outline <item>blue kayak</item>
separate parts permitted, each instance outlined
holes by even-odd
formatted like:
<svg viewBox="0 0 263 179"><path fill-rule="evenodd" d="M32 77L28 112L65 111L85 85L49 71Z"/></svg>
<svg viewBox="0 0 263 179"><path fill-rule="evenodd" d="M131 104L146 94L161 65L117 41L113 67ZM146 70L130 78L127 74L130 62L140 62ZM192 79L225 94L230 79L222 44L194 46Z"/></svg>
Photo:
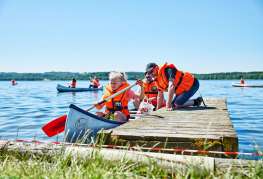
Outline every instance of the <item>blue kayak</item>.
<svg viewBox="0 0 263 179"><path fill-rule="evenodd" d="M58 84L56 88L57 88L58 92L77 92L92 91L96 91L103 90L103 87L97 88L74 88L68 87Z"/></svg>
<svg viewBox="0 0 263 179"><path fill-rule="evenodd" d="M72 104L68 107L70 108L69 114L68 112L65 128L65 133L64 138L65 142L75 143L73 142L90 143L95 138L98 131L102 129L109 129L114 128L123 124L124 124L124 122L114 121L99 117L76 106Z"/></svg>

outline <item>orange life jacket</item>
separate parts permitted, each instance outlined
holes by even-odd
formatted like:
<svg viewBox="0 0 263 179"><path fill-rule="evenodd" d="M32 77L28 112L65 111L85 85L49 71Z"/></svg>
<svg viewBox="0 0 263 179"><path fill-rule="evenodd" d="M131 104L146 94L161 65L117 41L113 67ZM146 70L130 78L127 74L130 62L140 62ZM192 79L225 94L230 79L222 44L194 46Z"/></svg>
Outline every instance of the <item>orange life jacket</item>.
<svg viewBox="0 0 263 179"><path fill-rule="evenodd" d="M155 81L149 83L143 82L144 93L147 98L150 98L157 97L158 93L158 89L157 85Z"/></svg>
<svg viewBox="0 0 263 179"><path fill-rule="evenodd" d="M99 80L94 79L93 81L93 85L97 87L101 86L100 85Z"/></svg>
<svg viewBox="0 0 263 179"><path fill-rule="evenodd" d="M106 102L105 101L106 111L104 111L108 114L109 113L114 113L115 111L119 111L126 115L127 119L129 119L130 115L128 108L128 102L129 102L126 97L127 93L127 91L125 91L125 92L117 96ZM125 83L122 84L117 90L113 91L110 84L107 85L105 91L104 96L103 94L103 99L105 99L110 96L125 88L129 86L129 84L125 82Z"/></svg>
<svg viewBox="0 0 263 179"><path fill-rule="evenodd" d="M189 90L192 86L194 82L194 77L191 73L187 72L183 72L178 70L173 64L169 64L165 63L164 65L159 68L156 83L157 81L158 88L163 91L167 91L169 84L169 79L166 78L165 71L166 68L175 68L176 70L175 78L173 84L174 82L175 87L175 91L176 95L179 95Z"/></svg>
<svg viewBox="0 0 263 179"><path fill-rule="evenodd" d="M76 88L76 83L77 82L73 81L71 83L71 88Z"/></svg>
<svg viewBox="0 0 263 179"><path fill-rule="evenodd" d="M143 82L144 93L147 98L153 98L153 97L156 99L151 100L151 104L155 106L156 108L157 104L158 88L156 81L154 81L150 83ZM165 100L163 100L162 107L166 106L165 105Z"/></svg>
<svg viewBox="0 0 263 179"><path fill-rule="evenodd" d="M100 85L100 84L99 80L96 80L95 78L95 83L94 83L98 88Z"/></svg>

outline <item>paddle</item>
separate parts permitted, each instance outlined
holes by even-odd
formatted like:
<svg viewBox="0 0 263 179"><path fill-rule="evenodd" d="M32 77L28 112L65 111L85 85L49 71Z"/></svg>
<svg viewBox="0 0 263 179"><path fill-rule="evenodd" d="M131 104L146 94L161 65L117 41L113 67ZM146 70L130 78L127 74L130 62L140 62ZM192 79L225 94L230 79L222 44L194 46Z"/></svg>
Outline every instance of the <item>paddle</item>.
<svg viewBox="0 0 263 179"><path fill-rule="evenodd" d="M47 136L50 137L54 136L64 131L65 127L66 119L67 119L67 115L64 115L59 117L55 119L54 119L43 126L42 129ZM138 84L137 83L137 82L132 85L129 86L114 94L95 104L86 110L86 111L90 111L91 109L95 108L96 105L99 105L104 103L124 92L128 90Z"/></svg>

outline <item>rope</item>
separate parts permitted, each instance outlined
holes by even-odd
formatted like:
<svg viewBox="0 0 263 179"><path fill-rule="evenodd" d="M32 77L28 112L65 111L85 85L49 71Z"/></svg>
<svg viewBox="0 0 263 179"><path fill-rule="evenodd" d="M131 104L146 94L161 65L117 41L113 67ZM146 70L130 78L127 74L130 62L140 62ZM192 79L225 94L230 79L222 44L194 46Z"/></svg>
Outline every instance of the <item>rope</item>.
<svg viewBox="0 0 263 179"><path fill-rule="evenodd" d="M130 146L132 147L127 146L109 145L86 144L69 143L63 142L43 142L35 140L28 140L18 139L14 141L17 142L28 143L41 144L45 144L64 145L76 146L89 147L105 148L112 149L117 149L128 150L141 151L158 152L180 153L183 154L187 153L194 154L201 154L205 155L210 154L214 154L233 155L240 155L253 156L257 156L262 157L263 155L263 153L261 152L255 152L251 153L245 152L240 152L224 151L226 152L220 151L213 151L201 150L197 150L178 148L170 148L150 147L142 147Z"/></svg>

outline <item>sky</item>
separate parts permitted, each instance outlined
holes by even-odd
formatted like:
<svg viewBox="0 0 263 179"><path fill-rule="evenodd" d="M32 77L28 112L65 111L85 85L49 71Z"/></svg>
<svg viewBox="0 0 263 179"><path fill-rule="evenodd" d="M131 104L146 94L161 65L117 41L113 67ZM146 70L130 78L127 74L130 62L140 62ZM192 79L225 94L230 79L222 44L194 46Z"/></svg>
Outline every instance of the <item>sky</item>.
<svg viewBox="0 0 263 179"><path fill-rule="evenodd" d="M0 72L38 72L61 71L75 72L120 71L144 71L147 63L152 62L162 64L166 62L175 64L179 70L195 73L203 73L245 71L263 71L263 0L257 0L147 0L63 0L0 0Z"/></svg>

